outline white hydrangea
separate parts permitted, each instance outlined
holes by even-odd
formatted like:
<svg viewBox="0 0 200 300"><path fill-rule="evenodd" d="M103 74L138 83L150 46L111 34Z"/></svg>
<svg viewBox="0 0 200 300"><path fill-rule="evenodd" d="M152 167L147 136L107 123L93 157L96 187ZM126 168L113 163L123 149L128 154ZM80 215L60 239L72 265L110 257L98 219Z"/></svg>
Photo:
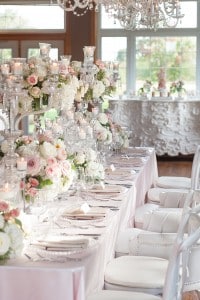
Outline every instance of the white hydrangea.
<svg viewBox="0 0 200 300"><path fill-rule="evenodd" d="M85 170L85 174L92 177L97 180L103 180L105 175L104 170L104 168L102 164L95 161L89 161L87 165Z"/></svg>
<svg viewBox="0 0 200 300"><path fill-rule="evenodd" d="M15 257L16 255L20 255L23 248L23 234L21 229L15 224L8 224L10 225L6 226L5 231L9 237L10 241L11 254L10 257Z"/></svg>
<svg viewBox="0 0 200 300"><path fill-rule="evenodd" d="M3 232L0 232L0 255L5 255L8 251L10 247L11 242L9 237L7 233Z"/></svg>
<svg viewBox="0 0 200 300"><path fill-rule="evenodd" d="M95 161L97 158L97 152L91 148L88 148L86 152L86 160L91 161Z"/></svg>
<svg viewBox="0 0 200 300"><path fill-rule="evenodd" d="M105 86L102 81L95 80L97 81L94 82L93 89L93 98L96 99L94 98L98 99L105 91Z"/></svg>

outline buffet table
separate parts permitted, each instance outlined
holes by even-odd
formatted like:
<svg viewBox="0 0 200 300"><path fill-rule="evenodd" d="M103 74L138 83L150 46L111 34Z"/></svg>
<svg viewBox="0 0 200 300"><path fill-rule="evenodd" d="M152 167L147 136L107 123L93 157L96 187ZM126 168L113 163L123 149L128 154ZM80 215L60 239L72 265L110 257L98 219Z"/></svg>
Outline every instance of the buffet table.
<svg viewBox="0 0 200 300"><path fill-rule="evenodd" d="M154 147L157 155L161 156L166 154L170 156L178 156L179 154L186 155L192 154L196 151L196 146L200 144L200 101L195 99L191 100L181 99L177 99L173 100L169 98L152 98L151 100L138 98L138 99L109 100L109 107L112 112L114 121L123 126L127 126L131 130L130 143L133 146L150 147Z"/></svg>
<svg viewBox="0 0 200 300"><path fill-rule="evenodd" d="M30 272L33 277L41 276L46 283L48 276L54 280L55 272L59 272L62 279L58 284L63 285L63 291L65 291L67 286L69 297L65 299L84 300L84 291L82 283L83 267L85 274L85 292L86 296L95 291L102 289L104 284L104 273L107 263L114 257L115 251L115 242L117 237L118 231L125 227L133 227L135 207L144 204L146 192L153 185L158 175L157 170L157 165L155 152L153 148L130 148L125 152L110 158L106 171L105 186L104 188L97 186L88 192L82 192L81 196L67 194L63 194L62 198L48 205L37 217L37 221L32 226L31 235L27 238L23 253L23 257L11 261L6 265L0 267L0 299L12 299L4 296L8 289L3 288L5 282L12 283L14 274L18 278L22 278L21 285L25 291L25 295L32 290L29 283L26 286L26 271ZM16 293L15 300L35 299L62 300L58 296L54 298L49 297L39 298L40 291L37 290L35 298L22 297L21 293ZM59 242L59 247L63 246L64 241L73 248L58 250L52 250L52 238ZM47 275L42 276L40 274L41 270L45 271ZM76 251L72 246L71 242L76 243ZM55 240L53 240L53 247L56 247ZM11 272L11 266L16 273ZM41 294L43 289L41 285Z"/></svg>

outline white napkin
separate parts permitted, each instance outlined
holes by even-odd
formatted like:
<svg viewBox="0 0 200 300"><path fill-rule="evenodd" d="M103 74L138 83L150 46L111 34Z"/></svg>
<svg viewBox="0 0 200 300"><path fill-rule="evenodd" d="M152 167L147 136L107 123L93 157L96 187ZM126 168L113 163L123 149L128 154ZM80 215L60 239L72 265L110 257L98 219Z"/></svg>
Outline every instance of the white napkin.
<svg viewBox="0 0 200 300"><path fill-rule="evenodd" d="M54 237L50 237L46 239L42 240L38 240L30 243L32 244L30 245L36 246L41 249L49 251L64 251L73 250L84 249L88 247L89 241L89 240L85 238L75 237L70 236L68 237L62 237L64 238L57 237L59 238Z"/></svg>
<svg viewBox="0 0 200 300"><path fill-rule="evenodd" d="M89 209L85 210L82 209L82 207L75 207L77 208L68 209L64 210L62 214L62 217L66 217L71 219L82 220L89 220L94 219L103 218L106 216L107 210L103 209L104 208L89 207Z"/></svg>

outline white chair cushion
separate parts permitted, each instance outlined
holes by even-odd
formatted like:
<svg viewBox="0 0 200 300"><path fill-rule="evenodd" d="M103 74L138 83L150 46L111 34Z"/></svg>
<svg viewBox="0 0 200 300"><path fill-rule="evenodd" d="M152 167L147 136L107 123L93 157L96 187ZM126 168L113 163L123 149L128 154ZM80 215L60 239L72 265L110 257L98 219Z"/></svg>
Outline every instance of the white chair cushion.
<svg viewBox="0 0 200 300"><path fill-rule="evenodd" d="M186 198L188 194L188 190L184 189L186 190L179 189L181 190L176 189L178 190L173 189L175 190L170 191L170 190L166 192L164 190L160 195L160 205L163 207L179 208L183 208Z"/></svg>
<svg viewBox="0 0 200 300"><path fill-rule="evenodd" d="M173 189L155 188L151 188L147 193L147 202L157 204L163 207L183 207L188 191L187 189Z"/></svg>
<svg viewBox="0 0 200 300"><path fill-rule="evenodd" d="M133 290L139 292L144 292L151 293L155 295L158 295L162 293L163 288L168 264L168 260L162 259L162 258L139 256L122 256L111 260L108 264L106 268L105 275L105 289L122 290Z"/></svg>
<svg viewBox="0 0 200 300"><path fill-rule="evenodd" d="M182 213L182 209L178 208L160 208L151 212L148 212L144 214L143 225L143 229L149 231L155 232L170 233L176 233L181 220Z"/></svg>
<svg viewBox="0 0 200 300"><path fill-rule="evenodd" d="M152 187L154 188L150 188L147 193L146 199L148 203L153 203L159 205L160 205L160 193L163 192L163 188L162 188Z"/></svg>
<svg viewBox="0 0 200 300"><path fill-rule="evenodd" d="M134 292L124 291L105 290L103 290L88 296L86 300L162 300L162 298L161 297L148 294Z"/></svg>
<svg viewBox="0 0 200 300"><path fill-rule="evenodd" d="M176 237L176 233L156 233L147 231L143 231L136 237L130 238L129 243L129 253L130 255L143 256L153 256L162 258L169 259Z"/></svg>
<svg viewBox="0 0 200 300"><path fill-rule="evenodd" d="M123 231L119 232L117 238L115 246L115 256L118 257L124 255L128 255L129 253L129 243L130 239L133 239L137 237L141 232L145 232L144 230L136 228L128 228Z"/></svg>
<svg viewBox="0 0 200 300"><path fill-rule="evenodd" d="M136 208L135 214L134 225L137 228L141 228L141 229L143 228L144 214L148 212L151 212L159 208L159 205L154 204L150 203L147 203L141 206Z"/></svg>
<svg viewBox="0 0 200 300"><path fill-rule="evenodd" d="M191 178L185 177L167 176L161 176L156 180L155 185L156 187L167 188L171 188L190 189L191 187Z"/></svg>

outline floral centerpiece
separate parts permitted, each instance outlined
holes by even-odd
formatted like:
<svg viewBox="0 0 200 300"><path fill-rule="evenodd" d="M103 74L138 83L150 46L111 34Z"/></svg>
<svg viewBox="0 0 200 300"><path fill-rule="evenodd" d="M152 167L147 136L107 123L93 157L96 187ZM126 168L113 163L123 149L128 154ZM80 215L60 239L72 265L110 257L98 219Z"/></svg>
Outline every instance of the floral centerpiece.
<svg viewBox="0 0 200 300"><path fill-rule="evenodd" d="M153 85L151 81L147 80L146 80L143 85L139 90L138 92L140 96L147 96L147 94L151 93L153 89Z"/></svg>
<svg viewBox="0 0 200 300"><path fill-rule="evenodd" d="M33 138L28 136L24 136L19 138L16 142L16 152L21 156L26 158L27 162L27 173L23 187L25 195L25 199L28 201L32 200L37 194L39 190L43 189L55 191L58 193L68 190L73 180L74 173L72 167L70 160L68 158L64 142L61 138L54 139L50 132L39 135L37 140L33 140Z"/></svg>
<svg viewBox="0 0 200 300"><path fill-rule="evenodd" d="M96 117L96 118L93 122L93 128L97 142L103 142L108 145L110 145L112 142L112 134L110 121L106 113L99 113Z"/></svg>
<svg viewBox="0 0 200 300"><path fill-rule="evenodd" d="M170 89L170 93L176 93L181 94L179 93L185 92L184 83L182 80L178 80L180 81L176 81L171 84Z"/></svg>
<svg viewBox="0 0 200 300"><path fill-rule="evenodd" d="M5 263L7 259L13 258L21 254L23 247L23 234L22 225L19 219L18 218L19 214L19 210L14 208L15 209L10 208L8 203L2 200L0 200L0 263Z"/></svg>
<svg viewBox="0 0 200 300"><path fill-rule="evenodd" d="M65 74L59 73L56 77L50 73L50 62L43 61L41 58L33 57L29 59L27 66L26 64L23 71L23 89L28 93L20 96L19 101L19 112L24 113L22 112L35 110L36 111L41 110L44 106L48 106L50 108L70 108L72 107L77 90L79 87L79 83L78 78L74 75L69 73Z"/></svg>
<svg viewBox="0 0 200 300"><path fill-rule="evenodd" d="M97 152L91 148L84 148L86 149L81 149L73 154L72 157L73 163L78 173L80 169L82 169L84 173L84 175L89 177L92 178L94 183L100 182L100 181L104 180L105 173L104 172L104 168L103 166L98 160Z"/></svg>
<svg viewBox="0 0 200 300"><path fill-rule="evenodd" d="M93 80L92 84L84 83L80 84L80 89L79 87L78 92L75 98L78 102L84 101L88 102L93 100L96 101L100 100L103 101L103 97L106 96L111 96L112 94L116 89L116 83L112 76L109 73L106 67L105 63L100 60L97 60L95 64L97 70Z"/></svg>

